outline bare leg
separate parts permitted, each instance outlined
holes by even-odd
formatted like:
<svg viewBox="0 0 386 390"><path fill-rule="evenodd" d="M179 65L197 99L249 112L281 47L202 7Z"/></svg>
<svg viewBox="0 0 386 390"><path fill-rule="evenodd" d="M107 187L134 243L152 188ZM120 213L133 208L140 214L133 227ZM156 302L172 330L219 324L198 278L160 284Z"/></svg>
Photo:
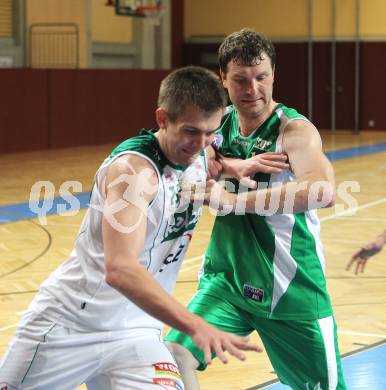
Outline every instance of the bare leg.
<svg viewBox="0 0 386 390"><path fill-rule="evenodd" d="M179 344L171 342L165 342L166 346L173 355L176 360L178 367L182 377L183 382L185 386L185 390L200 390L199 383L198 379L195 372L199 364L199 363L189 350Z"/></svg>

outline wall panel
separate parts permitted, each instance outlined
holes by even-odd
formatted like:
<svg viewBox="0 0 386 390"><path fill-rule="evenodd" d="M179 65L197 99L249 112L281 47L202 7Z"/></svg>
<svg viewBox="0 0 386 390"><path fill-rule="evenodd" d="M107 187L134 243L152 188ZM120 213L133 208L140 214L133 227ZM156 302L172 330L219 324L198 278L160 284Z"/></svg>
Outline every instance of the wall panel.
<svg viewBox="0 0 386 390"><path fill-rule="evenodd" d="M48 148L49 120L49 103L47 98L48 80L48 76L46 71L34 70L22 70L4 69L0 71L0 83L1 87L0 102L0 152L12 152L30 150L43 149Z"/></svg>
<svg viewBox="0 0 386 390"><path fill-rule="evenodd" d="M2 86L0 118L0 152L10 152L97 144L111 142L119 142L137 134L141 128L150 128L156 125L154 112L157 106L157 99L160 82L169 71L137 70L0 70L0 82Z"/></svg>
<svg viewBox="0 0 386 390"><path fill-rule="evenodd" d="M361 97L360 103L361 109L360 122L361 128L380 129L386 130L386 111L385 107L386 97L386 72L383 70L386 69L386 42L367 42L361 44Z"/></svg>
<svg viewBox="0 0 386 390"><path fill-rule="evenodd" d="M157 106L158 89L161 81L167 73L166 71L134 70L123 70L119 71L105 70L85 70L81 71L51 71L50 97L51 105L51 147L63 147L77 145L99 144L114 141L118 142L126 138L136 135L141 128L155 126L154 112Z"/></svg>

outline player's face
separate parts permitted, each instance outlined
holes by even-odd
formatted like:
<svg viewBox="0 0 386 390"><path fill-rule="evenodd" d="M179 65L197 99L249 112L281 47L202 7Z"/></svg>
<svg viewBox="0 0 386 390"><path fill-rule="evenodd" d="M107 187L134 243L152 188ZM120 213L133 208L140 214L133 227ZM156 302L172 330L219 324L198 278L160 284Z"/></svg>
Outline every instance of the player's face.
<svg viewBox="0 0 386 390"><path fill-rule="evenodd" d="M198 157L202 149L206 148L213 141L214 135L220 124L223 113L223 110L221 109L209 115L194 105L189 105L178 117L174 123L169 120L165 111L162 112L166 115L164 128L166 129L164 140L165 152L168 158L174 163L182 165L189 165Z"/></svg>
<svg viewBox="0 0 386 390"><path fill-rule="evenodd" d="M255 118L263 115L270 109L270 105L272 101L272 95L274 76L274 71L271 65L270 59L267 55L263 54L263 59L256 65L248 66L237 64L233 60L228 63L227 68L227 73L220 72L224 86L228 91L230 99L237 109L240 115L250 118Z"/></svg>

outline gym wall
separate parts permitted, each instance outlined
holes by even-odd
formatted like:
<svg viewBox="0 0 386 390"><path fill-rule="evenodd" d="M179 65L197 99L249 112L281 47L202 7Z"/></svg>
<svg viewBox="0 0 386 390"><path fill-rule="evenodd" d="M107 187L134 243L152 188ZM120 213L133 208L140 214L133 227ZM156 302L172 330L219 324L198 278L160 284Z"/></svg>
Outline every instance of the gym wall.
<svg viewBox="0 0 386 390"><path fill-rule="evenodd" d="M386 117L384 113L383 103L386 99L386 73L381 71L386 65L386 25L383 18L386 13L386 2L382 0L359 0L359 35L356 30L357 0L335 0L335 35L333 31L333 0L313 0L311 16L313 84L312 101L312 120L321 129L331 129L331 114L332 46L336 44L336 106L336 129L354 129L355 109L355 73L357 69L355 63L355 43L359 41L360 60L359 65L359 130L386 130ZM217 70L216 53L219 43L227 34L245 27L250 27L267 35L275 44L277 52L277 61L275 83L275 99L297 108L308 116L308 93L309 15L309 0L244 0L237 2L230 0L185 0L184 17L184 49L183 64L202 64Z"/></svg>

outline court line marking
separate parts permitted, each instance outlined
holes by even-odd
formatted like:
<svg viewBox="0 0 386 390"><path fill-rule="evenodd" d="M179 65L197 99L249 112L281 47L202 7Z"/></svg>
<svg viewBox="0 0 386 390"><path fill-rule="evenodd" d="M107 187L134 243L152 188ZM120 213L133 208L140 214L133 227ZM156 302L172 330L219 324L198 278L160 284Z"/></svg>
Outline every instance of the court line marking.
<svg viewBox="0 0 386 390"><path fill-rule="evenodd" d="M386 334L380 334L372 333L360 332L350 331L338 330L338 334L351 335L355 336L380 338L382 339L386 339Z"/></svg>
<svg viewBox="0 0 386 390"><path fill-rule="evenodd" d="M335 219L357 211L372 207L386 202L386 197L380 199L376 201L369 202L357 207L347 209L345 211L321 218L320 217L320 222L322 222ZM197 256L184 260L180 272L186 272L196 268L196 263L192 266L188 267L182 267L186 264L194 263L201 259L205 255L204 254ZM11 328L16 326L18 324L14 324L4 328L0 328L0 332Z"/></svg>
<svg viewBox="0 0 386 390"><path fill-rule="evenodd" d="M12 324L2 328L0 328L0 332L2 332L9 329L16 327L18 324L19 323L14 323L16 324Z"/></svg>
<svg viewBox="0 0 386 390"><path fill-rule="evenodd" d="M325 240L324 241L340 243L344 243L353 244L353 243L358 244L358 239L344 239L329 237L331 238L329 238ZM349 249L348 247L347 249Z"/></svg>
<svg viewBox="0 0 386 390"><path fill-rule="evenodd" d="M355 214L357 211L372 207L372 206L376 206L381 204L386 203L386 197L382 198L375 201L369 202L359 206L350 208L341 212L336 213L332 215L321 218L320 217L320 222L322 222L335 219L342 216L346 216L351 214L351 213Z"/></svg>
<svg viewBox="0 0 386 390"><path fill-rule="evenodd" d="M187 264L189 263L196 262L198 260L203 258L203 255L198 255L200 256L197 256L190 258L186 260L183 260L183 264Z"/></svg>
<svg viewBox="0 0 386 390"><path fill-rule="evenodd" d="M376 217L361 217L357 216L353 215L355 216L351 216L345 217L343 216L339 217L343 220L350 220L354 218L355 219L359 221L375 221L377 222L382 221L386 221L386 218Z"/></svg>
<svg viewBox="0 0 386 390"><path fill-rule="evenodd" d="M349 359L354 359L359 355L370 352L375 349L383 348L386 342L386 338L382 340L374 343L370 345L365 346L362 348L345 353L341 355L344 371L343 373L345 377L348 372L349 376L350 374L348 370L346 374L347 367L346 365L346 370L344 367ZM246 390L269 389L273 389L278 388L277 385L281 386L278 378L271 380L246 389ZM281 387L282 389L282 384Z"/></svg>
<svg viewBox="0 0 386 390"><path fill-rule="evenodd" d="M325 217L319 218L320 222L328 221L332 220L349 215L352 213L356 213L357 211L369 208L381 204L386 203L386 197L371 202L365 203L359 206L350 208L341 212L337 213ZM203 258L204 254L190 258L183 261L180 272L186 272L195 269L196 265L188 267L184 267L184 264L194 263L198 260Z"/></svg>

